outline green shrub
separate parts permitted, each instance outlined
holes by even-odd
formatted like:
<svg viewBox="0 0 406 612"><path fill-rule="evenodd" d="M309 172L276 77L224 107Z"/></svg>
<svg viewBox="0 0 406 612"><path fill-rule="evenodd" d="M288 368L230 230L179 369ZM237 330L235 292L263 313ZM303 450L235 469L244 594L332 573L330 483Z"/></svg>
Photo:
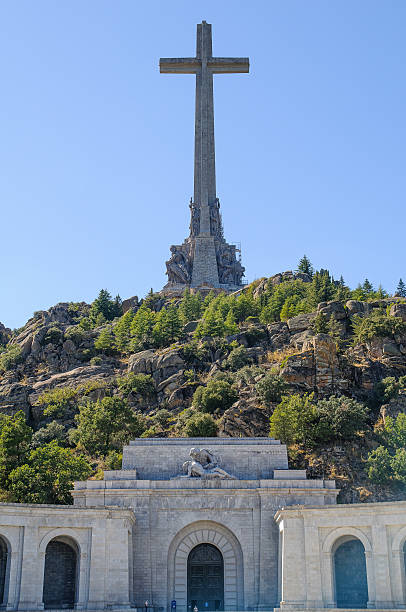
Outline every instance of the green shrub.
<svg viewBox="0 0 406 612"><path fill-rule="evenodd" d="M226 410L239 398L237 393L230 383L224 380L213 379L208 382L206 387L201 386L196 389L193 398L193 406L201 412L208 413L213 413L216 411L222 411Z"/></svg>
<svg viewBox="0 0 406 612"><path fill-rule="evenodd" d="M305 446L312 446L314 442L313 436L316 419L316 409L313 400L313 394L300 396L299 394L283 397L281 402L275 409L270 419L270 436L276 438L289 445L295 443L299 443Z"/></svg>
<svg viewBox="0 0 406 612"><path fill-rule="evenodd" d="M108 470L121 470L122 466L122 457L123 457L121 452L114 450L110 450L112 451L109 451L105 459L105 469Z"/></svg>
<svg viewBox="0 0 406 612"><path fill-rule="evenodd" d="M258 366L254 365L247 365L242 368L236 372L235 377L235 382L241 382L246 384L250 384L255 383L258 378L263 376L264 372L265 371Z"/></svg>
<svg viewBox="0 0 406 612"><path fill-rule="evenodd" d="M166 409L161 409L156 412L154 419L162 428L166 428L168 426L169 422L172 417L172 415L170 411Z"/></svg>
<svg viewBox="0 0 406 612"><path fill-rule="evenodd" d="M285 393L287 386L284 380L281 376L270 373L267 373L256 385L256 391L258 395L262 402L269 404L273 402L280 402L284 393Z"/></svg>
<svg viewBox="0 0 406 612"><path fill-rule="evenodd" d="M79 325L75 325L75 326L70 327L66 330L64 335L66 340L67 339L68 339L72 341L77 346L79 346L83 341L86 337L86 334L83 328L82 329Z"/></svg>
<svg viewBox="0 0 406 612"><path fill-rule="evenodd" d="M218 428L217 424L213 417L209 414L203 414L196 411L185 423L182 429L182 435L186 437L216 437Z"/></svg>
<svg viewBox="0 0 406 612"><path fill-rule="evenodd" d="M358 315L354 315L352 319L352 325L354 334L353 339L354 344L364 343L369 341L376 337L393 337L398 334L402 335L406 333L406 323L401 318L388 315L384 312L379 310L373 310L371 314L365 317L361 317Z"/></svg>
<svg viewBox="0 0 406 612"><path fill-rule="evenodd" d="M63 338L63 333L61 329L55 325L48 329L44 338L44 344L57 344L61 342Z"/></svg>
<svg viewBox="0 0 406 612"><path fill-rule="evenodd" d="M393 480L406 484L406 414L400 412L395 420L391 417L386 418L385 426L381 436L382 440L385 442L385 446L379 446L376 450L369 453L367 460L368 470L368 476L372 482L379 484L383 484Z"/></svg>
<svg viewBox="0 0 406 612"><path fill-rule="evenodd" d="M394 448L392 449L406 448L406 413L399 413L395 420L391 417L386 418L385 426L383 434L383 438L389 447Z"/></svg>
<svg viewBox="0 0 406 612"><path fill-rule="evenodd" d="M14 344L16 345L9 345L4 353L0 353L0 372L4 372L12 369L22 361L22 351L20 345Z"/></svg>
<svg viewBox="0 0 406 612"><path fill-rule="evenodd" d="M376 398L380 403L387 403L392 399L398 396L399 392L406 389L406 376L402 376L397 381L395 377L387 377L383 379L378 383L376 385L374 390Z"/></svg>
<svg viewBox="0 0 406 612"><path fill-rule="evenodd" d="M71 491L74 480L85 480L91 475L92 469L85 457L75 454L69 449L59 447L55 440L31 452L26 463L14 469L9 475L10 489L16 501L26 503L67 504L72 502Z"/></svg>
<svg viewBox="0 0 406 612"><path fill-rule="evenodd" d="M367 463L367 471L368 477L374 484L386 484L391 478L392 471L390 454L387 448L380 446L375 450L371 451L368 456Z"/></svg>
<svg viewBox="0 0 406 612"><path fill-rule="evenodd" d="M106 456L110 450L121 450L123 446L128 443L131 438L139 437L146 429L146 419L141 415L133 412L127 402L117 397L106 397L96 402L89 402L79 407L79 413L75 417L78 429L70 431L70 440L92 456Z"/></svg>
<svg viewBox="0 0 406 612"><path fill-rule="evenodd" d="M253 361L249 356L247 349L243 346L238 346L231 351L224 363L225 367L233 371L236 371L247 365Z"/></svg>
<svg viewBox="0 0 406 612"><path fill-rule="evenodd" d="M27 425L23 411L19 411L14 415L0 415L0 483L3 487L7 485L7 480L11 472L25 461L29 452L32 435L32 429Z"/></svg>
<svg viewBox="0 0 406 612"><path fill-rule="evenodd" d="M316 413L318 420L318 437L320 441L338 438L348 440L354 437L356 433L365 430L368 412L366 407L353 399L343 396L332 396L327 399L318 400L316 408Z"/></svg>
<svg viewBox="0 0 406 612"><path fill-rule="evenodd" d="M44 406L43 414L47 416L58 418L64 418L67 412L75 408L78 391L79 390L71 387L56 387L56 388L43 392L37 400L36 405Z"/></svg>
<svg viewBox="0 0 406 612"><path fill-rule="evenodd" d="M101 356L95 356L90 359L90 365L96 366L101 364L102 362L103 361Z"/></svg>
<svg viewBox="0 0 406 612"><path fill-rule="evenodd" d="M148 375L139 373L130 373L117 379L118 386L121 392L128 394L131 392L133 393L137 393L144 397L150 397L156 394L154 382L151 376L152 375Z"/></svg>
<svg viewBox="0 0 406 612"><path fill-rule="evenodd" d="M396 451L394 456L391 461L391 466L393 473L394 478L398 481L406 484L406 448L400 448L396 450Z"/></svg>
<svg viewBox="0 0 406 612"><path fill-rule="evenodd" d="M31 442L31 447L35 449L48 443L54 440L63 445L64 442L66 442L66 434L65 429L63 425L54 420L46 426L41 428L33 434Z"/></svg>

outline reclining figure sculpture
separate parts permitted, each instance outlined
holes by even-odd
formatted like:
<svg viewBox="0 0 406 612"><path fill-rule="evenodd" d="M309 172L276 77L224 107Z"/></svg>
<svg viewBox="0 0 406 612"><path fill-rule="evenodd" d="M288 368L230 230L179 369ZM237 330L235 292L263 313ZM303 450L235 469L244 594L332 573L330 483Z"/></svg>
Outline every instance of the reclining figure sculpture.
<svg viewBox="0 0 406 612"><path fill-rule="evenodd" d="M185 462L182 467L186 475L181 477L198 477L211 479L215 478L230 479L235 478L218 466L218 461L214 454L212 454L209 450L205 449L191 448L189 455L192 459Z"/></svg>

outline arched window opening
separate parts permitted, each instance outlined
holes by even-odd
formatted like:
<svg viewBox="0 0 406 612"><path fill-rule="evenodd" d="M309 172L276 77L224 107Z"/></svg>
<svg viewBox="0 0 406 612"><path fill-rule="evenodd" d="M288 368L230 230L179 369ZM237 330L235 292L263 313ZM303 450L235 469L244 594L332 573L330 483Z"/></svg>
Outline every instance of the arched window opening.
<svg viewBox="0 0 406 612"><path fill-rule="evenodd" d="M7 573L8 563L8 548L7 544L4 539L0 535L0 604L4 603L6 595L5 590Z"/></svg>
<svg viewBox="0 0 406 612"><path fill-rule="evenodd" d="M46 549L45 558L43 595L44 608L48 609L73 609L76 601L77 585L78 554L76 544L68 538L56 538L49 542Z"/></svg>
<svg viewBox="0 0 406 612"><path fill-rule="evenodd" d="M191 550L188 557L187 577L188 591L188 609L193 610L195 606L200 610L204 610L210 612L224 610L224 568L223 557L220 551L212 544L204 543L198 545Z"/></svg>
<svg viewBox="0 0 406 612"><path fill-rule="evenodd" d="M355 538L351 538L346 540L337 547L334 554L334 563L335 585L337 607L342 608L366 608L368 600L368 591L365 552L364 546L361 541Z"/></svg>

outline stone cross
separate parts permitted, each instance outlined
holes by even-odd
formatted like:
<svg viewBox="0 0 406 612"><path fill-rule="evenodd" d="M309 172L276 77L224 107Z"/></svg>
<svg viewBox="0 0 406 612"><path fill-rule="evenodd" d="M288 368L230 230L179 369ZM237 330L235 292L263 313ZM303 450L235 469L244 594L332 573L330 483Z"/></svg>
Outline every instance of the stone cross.
<svg viewBox="0 0 406 612"><path fill-rule="evenodd" d="M200 236L210 236L210 207L216 203L215 153L214 132L213 74L236 73L249 73L249 58L220 58L212 56L212 42L211 25L204 21L197 25L197 34L196 57L192 58L160 58L160 73L196 74L195 136L194 181L194 202L200 209Z"/></svg>

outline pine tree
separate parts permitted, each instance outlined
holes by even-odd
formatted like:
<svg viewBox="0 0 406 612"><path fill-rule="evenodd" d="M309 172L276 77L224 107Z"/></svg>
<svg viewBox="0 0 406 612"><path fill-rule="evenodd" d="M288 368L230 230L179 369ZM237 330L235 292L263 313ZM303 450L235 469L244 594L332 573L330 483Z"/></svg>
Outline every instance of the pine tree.
<svg viewBox="0 0 406 612"><path fill-rule="evenodd" d="M369 281L367 278L366 278L362 286L363 292L364 290L366 297L374 291L373 286Z"/></svg>
<svg viewBox="0 0 406 612"><path fill-rule="evenodd" d="M105 320L111 320L118 316L122 313L121 299L118 295L113 301L110 294L107 289L101 289L98 296L92 304L91 308L90 315L93 321L97 321L98 315L102 314Z"/></svg>
<svg viewBox="0 0 406 612"><path fill-rule="evenodd" d="M168 341L172 343L180 338L182 326L182 322L180 317L178 308L172 304L167 310L166 322Z"/></svg>
<svg viewBox="0 0 406 612"><path fill-rule="evenodd" d="M114 338L111 326L109 325L101 331L98 337L95 341L94 345L97 350L108 353L112 352L114 344Z"/></svg>
<svg viewBox="0 0 406 612"><path fill-rule="evenodd" d="M131 332L130 334L132 319L133 321L134 316L131 310L128 310L120 319L114 329L115 343L115 347L120 351L125 351L129 350L129 346L131 337Z"/></svg>
<svg viewBox="0 0 406 612"><path fill-rule="evenodd" d="M406 285L402 279L403 278L400 278L396 291L396 295L400 297L406 297Z"/></svg>
<svg viewBox="0 0 406 612"><path fill-rule="evenodd" d="M321 312L319 312L314 319L312 323L312 327L314 331L318 334L318 333L327 334L329 330L328 327L328 320L326 316Z"/></svg>
<svg viewBox="0 0 406 612"><path fill-rule="evenodd" d="M185 291L179 306L179 310L181 318L184 323L195 320L199 319L201 315L202 301L200 293L196 294L192 294L188 288Z"/></svg>
<svg viewBox="0 0 406 612"><path fill-rule="evenodd" d="M139 350L142 347L152 346L152 331L155 324L157 316L155 312L143 304L142 305L137 312L132 321L130 331L132 339L132 348Z"/></svg>
<svg viewBox="0 0 406 612"><path fill-rule="evenodd" d="M225 322L225 332L227 335L231 335L237 333L238 331L238 327L232 310L230 309L226 317Z"/></svg>
<svg viewBox="0 0 406 612"><path fill-rule="evenodd" d="M300 260L298 265L297 272L307 274L311 277L313 276L314 270L314 269L309 259L305 254Z"/></svg>

